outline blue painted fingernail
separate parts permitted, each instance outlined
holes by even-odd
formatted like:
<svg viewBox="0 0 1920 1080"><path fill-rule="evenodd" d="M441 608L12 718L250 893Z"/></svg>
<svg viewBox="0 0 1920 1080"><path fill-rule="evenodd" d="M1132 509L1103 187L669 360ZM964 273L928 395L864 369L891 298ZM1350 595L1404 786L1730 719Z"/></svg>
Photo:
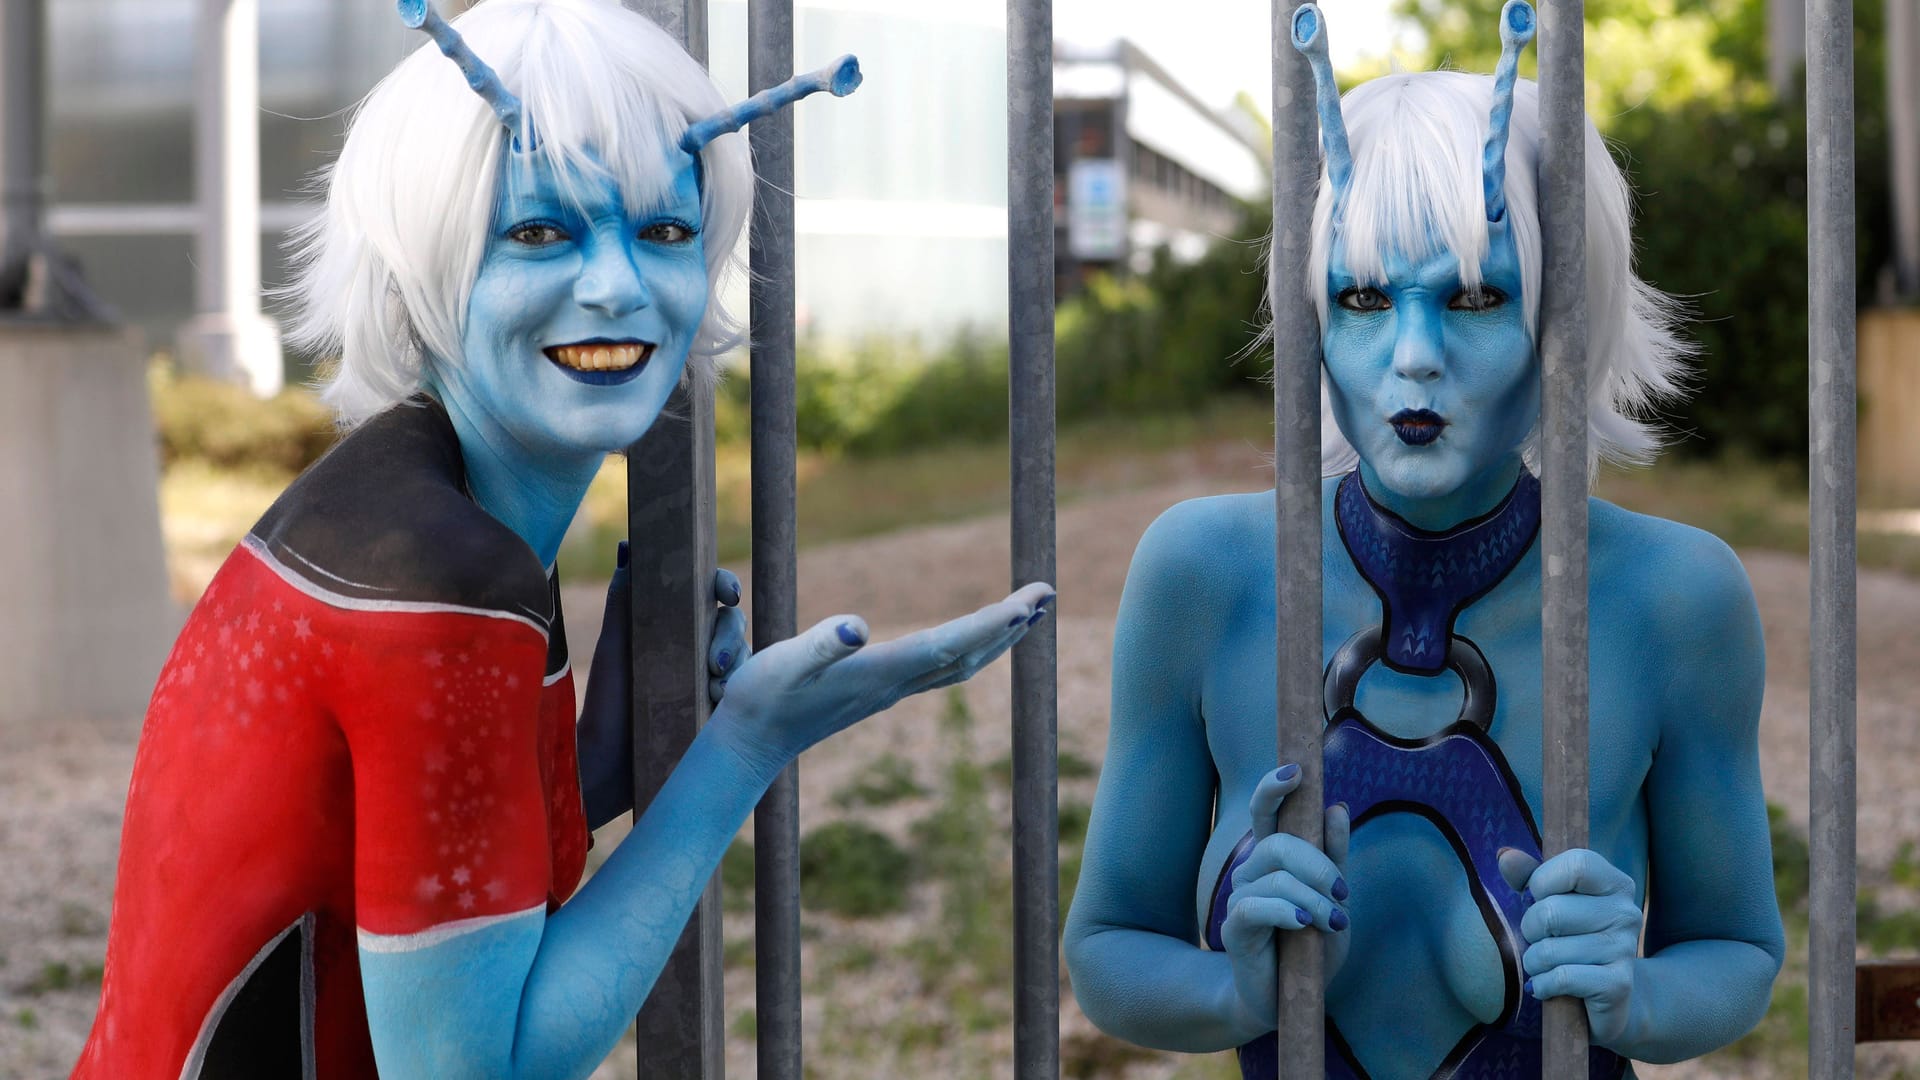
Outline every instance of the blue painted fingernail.
<svg viewBox="0 0 1920 1080"><path fill-rule="evenodd" d="M630 555L628 541L623 540L618 543L616 551L616 569L623 569L628 566Z"/></svg>
<svg viewBox="0 0 1920 1080"><path fill-rule="evenodd" d="M718 666L724 670L729 667L732 661L732 655L730 651L723 650L717 658Z"/></svg>
<svg viewBox="0 0 1920 1080"><path fill-rule="evenodd" d="M1328 926L1335 931L1344 931L1350 924L1350 920L1344 911L1338 908L1334 908L1329 916Z"/></svg>
<svg viewBox="0 0 1920 1080"><path fill-rule="evenodd" d="M1350 896L1350 889L1343 877L1338 877L1333 884L1330 891L1333 898L1337 901L1345 901Z"/></svg>
<svg viewBox="0 0 1920 1080"><path fill-rule="evenodd" d="M1010 629L1021 625L1027 621L1027 616L1016 614L1008 623L1006 627Z"/></svg>
<svg viewBox="0 0 1920 1080"><path fill-rule="evenodd" d="M1533 984L1530 978L1523 983L1523 992L1528 996L1535 996Z"/></svg>
<svg viewBox="0 0 1920 1080"><path fill-rule="evenodd" d="M1312 925L1313 920L1310 912L1303 908L1296 907L1296 916L1299 923L1304 927Z"/></svg>
<svg viewBox="0 0 1920 1080"><path fill-rule="evenodd" d="M740 602L741 596L740 586L736 583L732 583L727 587L725 603L730 606L736 605Z"/></svg>
<svg viewBox="0 0 1920 1080"><path fill-rule="evenodd" d="M1039 600L1036 606L1039 608L1045 608L1049 606L1053 603L1056 594L1049 594Z"/></svg>
<svg viewBox="0 0 1920 1080"><path fill-rule="evenodd" d="M1288 780L1298 773L1299 769L1298 764L1288 763L1277 769L1274 775L1275 779L1283 781Z"/></svg>
<svg viewBox="0 0 1920 1080"><path fill-rule="evenodd" d="M1033 625L1045 618L1048 612L1043 608L1034 613L1027 621L1029 626Z"/></svg>
<svg viewBox="0 0 1920 1080"><path fill-rule="evenodd" d="M855 647L864 644L865 638L851 623L841 623L837 628L838 637L846 646Z"/></svg>

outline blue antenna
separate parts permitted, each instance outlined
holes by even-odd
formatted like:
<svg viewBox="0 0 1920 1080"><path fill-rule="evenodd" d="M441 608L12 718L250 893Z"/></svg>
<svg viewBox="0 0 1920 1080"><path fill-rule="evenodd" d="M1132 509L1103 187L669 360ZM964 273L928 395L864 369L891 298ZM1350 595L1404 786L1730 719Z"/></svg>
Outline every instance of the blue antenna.
<svg viewBox="0 0 1920 1080"><path fill-rule="evenodd" d="M514 137L514 150L532 150L534 141L531 130L526 127L522 102L504 87L495 71L473 52L458 33L435 10L429 0L397 0L397 9L403 23L411 29L422 30L431 36L442 52L459 66L469 86L489 104L501 122Z"/></svg>
<svg viewBox="0 0 1920 1080"><path fill-rule="evenodd" d="M1501 222L1505 211L1504 182L1506 149L1508 144L1519 55L1534 37L1537 27L1535 10L1526 0L1508 0L1500 14L1501 57L1496 70L1489 133L1483 156L1483 178L1485 209L1488 222Z"/></svg>
<svg viewBox="0 0 1920 1080"><path fill-rule="evenodd" d="M704 147L722 135L737 131L753 121L787 106L811 94L827 91L838 97L846 97L861 85L862 77L857 59L850 54L819 70L795 77L690 126L680 140L680 148L696 157Z"/></svg>
<svg viewBox="0 0 1920 1080"><path fill-rule="evenodd" d="M1315 3L1305 3L1295 10L1291 25L1291 37L1294 48L1308 58L1314 74L1316 98L1328 175L1332 185L1336 213L1344 202L1352 178L1352 160L1341 108L1339 92L1330 62L1323 14Z"/></svg>

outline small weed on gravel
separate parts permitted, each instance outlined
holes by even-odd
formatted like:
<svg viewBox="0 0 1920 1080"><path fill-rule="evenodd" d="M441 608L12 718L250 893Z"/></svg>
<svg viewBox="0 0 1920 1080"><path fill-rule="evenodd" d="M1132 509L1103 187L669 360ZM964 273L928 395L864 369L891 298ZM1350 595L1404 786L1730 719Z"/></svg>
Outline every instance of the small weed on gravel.
<svg viewBox="0 0 1920 1080"><path fill-rule="evenodd" d="M103 965L97 962L88 962L76 967L64 961L53 961L45 963L38 974L19 989L25 995L34 996L98 985L103 978Z"/></svg>
<svg viewBox="0 0 1920 1080"><path fill-rule="evenodd" d="M722 859L720 870L722 889L722 908L727 911L751 911L754 902L755 872L754 851L752 844L736 838L730 844Z"/></svg>
<svg viewBox="0 0 1920 1080"><path fill-rule="evenodd" d="M887 806L907 799L926 796L930 792L916 780L912 763L892 754L885 754L870 762L855 778L832 795L831 801L838 809L849 810L864 806Z"/></svg>
<svg viewBox="0 0 1920 1080"><path fill-rule="evenodd" d="M818 826L803 836L800 845L801 902L805 908L828 911L851 917L866 917L896 912L905 909L912 866L908 855L887 835L859 822L838 821Z"/></svg>

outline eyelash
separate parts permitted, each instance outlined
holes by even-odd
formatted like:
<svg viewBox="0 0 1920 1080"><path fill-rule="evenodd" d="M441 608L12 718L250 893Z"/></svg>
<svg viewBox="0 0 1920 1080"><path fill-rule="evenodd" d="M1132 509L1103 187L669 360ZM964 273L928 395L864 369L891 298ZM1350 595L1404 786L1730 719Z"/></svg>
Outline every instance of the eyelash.
<svg viewBox="0 0 1920 1080"><path fill-rule="evenodd" d="M1462 289L1449 300L1447 309L1475 313L1481 313L1495 309L1504 304L1508 298L1502 290L1489 285L1482 285L1474 289ZM1371 287L1348 287L1336 295L1336 304L1348 310L1360 314L1371 314L1390 309L1393 303L1383 294ZM1378 302L1374 307L1363 307L1349 301L1368 294Z"/></svg>
<svg viewBox="0 0 1920 1080"><path fill-rule="evenodd" d="M506 231L507 238L534 247L541 247L571 239L571 235L564 227L549 221L534 220L516 224ZM690 242L700 234L699 228L692 223L676 218L651 222L638 231L643 240L656 229L678 229L686 235L673 239L665 239L658 242L676 246ZM553 236L539 241L524 239L523 234L532 230L550 230Z"/></svg>
<svg viewBox="0 0 1920 1080"><path fill-rule="evenodd" d="M700 228L693 223L677 218L673 218L651 222L640 230L641 237L645 238L646 234L656 229L665 227L681 229L686 235L677 240L667 240L662 242L676 245L688 243L700 235Z"/></svg>

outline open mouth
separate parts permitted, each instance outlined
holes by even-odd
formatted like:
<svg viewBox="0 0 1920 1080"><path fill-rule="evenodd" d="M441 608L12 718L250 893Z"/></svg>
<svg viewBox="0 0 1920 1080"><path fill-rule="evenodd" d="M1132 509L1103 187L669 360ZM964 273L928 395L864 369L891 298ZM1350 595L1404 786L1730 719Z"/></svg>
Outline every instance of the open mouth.
<svg viewBox="0 0 1920 1080"><path fill-rule="evenodd" d="M1388 420L1401 442L1415 446L1424 446L1437 439L1446 425L1446 421L1437 413L1427 409L1401 410Z"/></svg>
<svg viewBox="0 0 1920 1080"><path fill-rule="evenodd" d="M598 340L548 347L542 351L554 365L575 380L594 385L612 385L626 382L638 376L645 367L655 348L653 343L634 341L610 341Z"/></svg>

